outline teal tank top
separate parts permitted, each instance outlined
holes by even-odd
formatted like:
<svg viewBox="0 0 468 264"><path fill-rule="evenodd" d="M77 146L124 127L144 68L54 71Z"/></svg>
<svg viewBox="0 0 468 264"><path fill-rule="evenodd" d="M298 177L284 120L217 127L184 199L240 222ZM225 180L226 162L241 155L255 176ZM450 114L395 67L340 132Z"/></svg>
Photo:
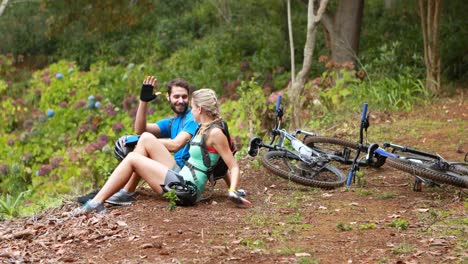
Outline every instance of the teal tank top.
<svg viewBox="0 0 468 264"><path fill-rule="evenodd" d="M203 192L208 181L208 176L203 171L207 171L208 169L203 162L203 156L200 145L190 145L189 154L190 152L190 157L187 162L188 162L200 170L195 169L193 170L196 176L196 179L194 179L191 169L187 166L184 166L179 173L185 179L183 180L189 181L193 183L197 186L198 191L197 195L199 199ZM210 158L211 166L213 166L219 161L220 155L216 153L207 152ZM192 139L194 143L199 143L201 139L201 135L197 135Z"/></svg>

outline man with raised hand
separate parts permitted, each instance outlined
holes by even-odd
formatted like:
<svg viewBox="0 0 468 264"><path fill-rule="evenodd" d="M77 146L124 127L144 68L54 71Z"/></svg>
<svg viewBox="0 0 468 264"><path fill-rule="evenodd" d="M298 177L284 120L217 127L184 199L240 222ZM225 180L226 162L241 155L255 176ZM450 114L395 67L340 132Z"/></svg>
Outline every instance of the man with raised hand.
<svg viewBox="0 0 468 264"><path fill-rule="evenodd" d="M168 152L173 152L175 161L166 161L166 165L176 171L178 171L183 167L185 162L189 158L188 147L188 143L192 137L196 132L198 125L194 120L190 109L188 105L191 89L187 81L180 79L175 79L168 82L166 97L175 115L169 118L163 119L155 123L147 123L148 103L155 99L161 92L154 93L154 89L157 84L157 79L153 76L147 76L143 82L140 95L140 102L137 112L134 126L136 134L140 135L138 138L132 137L136 144L149 144L149 149L146 153L140 153L153 159L158 155L157 151L152 151L151 145L160 143L164 145ZM122 189L105 201L108 203L118 205L128 205L135 202L135 191L141 177L134 173L130 179ZM127 148L130 143L124 141L129 140L125 135L116 142L115 151L115 156L120 162L128 153L129 149ZM90 195L86 195L77 199L80 203L84 203L98 192L94 191ZM134 148L138 151L146 148Z"/></svg>

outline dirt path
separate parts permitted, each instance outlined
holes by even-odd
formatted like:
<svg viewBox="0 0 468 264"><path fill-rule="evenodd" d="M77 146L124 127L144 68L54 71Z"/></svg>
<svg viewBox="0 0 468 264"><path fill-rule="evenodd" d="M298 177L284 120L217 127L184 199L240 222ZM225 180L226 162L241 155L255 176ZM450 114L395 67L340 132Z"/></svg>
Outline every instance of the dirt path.
<svg viewBox="0 0 468 264"><path fill-rule="evenodd" d="M94 214L72 218L66 214L79 205L66 201L63 206L32 217L0 222L0 260L4 263L182 263L460 263L468 261L468 202L467 191L449 186L443 186L436 188L424 187L422 192L412 192L413 177L385 166L377 170L363 170L361 185L333 190L322 190L300 186L269 174L255 161L246 157L240 161L244 177L243 182L254 207L249 209L237 208L227 200L223 182L218 185L212 200L190 207L180 207L171 212L167 210L168 203L145 188L138 189L140 193L137 204L127 207L108 207L108 212L103 215ZM465 100L445 99L435 104L398 117L403 123L398 125L384 119L374 125L379 129L388 129L388 124L393 124L397 132L391 134L393 140L407 144L426 146L447 158L460 160L467 149L468 114Z"/></svg>

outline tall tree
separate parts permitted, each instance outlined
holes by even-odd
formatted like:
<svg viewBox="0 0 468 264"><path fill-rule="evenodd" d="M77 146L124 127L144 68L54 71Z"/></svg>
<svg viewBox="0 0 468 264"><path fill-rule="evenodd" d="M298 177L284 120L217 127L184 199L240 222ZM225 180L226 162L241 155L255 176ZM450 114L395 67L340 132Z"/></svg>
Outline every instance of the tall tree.
<svg viewBox="0 0 468 264"><path fill-rule="evenodd" d="M9 1L10 0L2 0L1 4L0 5L0 16L2 15Z"/></svg>
<svg viewBox="0 0 468 264"><path fill-rule="evenodd" d="M348 61L356 62L359 46L360 34L362 21L364 6L364 0L340 0L337 9L334 14L330 12L326 12L323 16L322 23L325 28L330 40L331 59L338 63L350 62Z"/></svg>
<svg viewBox="0 0 468 264"><path fill-rule="evenodd" d="M419 0L419 4L423 36L424 54L426 69L426 89L436 93L439 91L440 85L440 76L441 72L440 68L441 62L439 42L439 29L440 7L441 0Z"/></svg>
<svg viewBox="0 0 468 264"><path fill-rule="evenodd" d="M295 59L294 46L293 35L292 26L291 9L290 0L287 0L287 12L288 28L289 36L290 48L291 68L291 82L294 83L295 81Z"/></svg>
<svg viewBox="0 0 468 264"><path fill-rule="evenodd" d="M315 10L314 5L315 0L309 0L308 5L308 15L307 30L306 41L304 49L304 56L302 69L301 69L292 83L289 89L288 94L288 100L292 108L293 112L291 126L295 128L300 128L302 125L301 118L299 114L297 114L301 112L302 108L304 102L301 100L308 74L311 68L312 62L312 56L315 48L316 30L317 25L320 21L325 10L328 2L328 0L318 0L319 4L318 10Z"/></svg>

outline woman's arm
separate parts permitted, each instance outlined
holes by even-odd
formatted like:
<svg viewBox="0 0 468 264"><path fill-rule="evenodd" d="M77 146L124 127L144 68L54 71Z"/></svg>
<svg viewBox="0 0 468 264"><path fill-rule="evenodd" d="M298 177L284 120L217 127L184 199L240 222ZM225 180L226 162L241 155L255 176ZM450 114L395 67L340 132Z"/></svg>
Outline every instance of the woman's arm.
<svg viewBox="0 0 468 264"><path fill-rule="evenodd" d="M234 202L238 204L242 204L247 206L251 206L251 202L244 198L239 196L237 192L237 188L239 184L240 180L240 169L238 164L231 151L228 140L220 128L214 128L209 132L206 144L207 146L216 150L220 156L224 161L228 167L230 175L229 198Z"/></svg>

